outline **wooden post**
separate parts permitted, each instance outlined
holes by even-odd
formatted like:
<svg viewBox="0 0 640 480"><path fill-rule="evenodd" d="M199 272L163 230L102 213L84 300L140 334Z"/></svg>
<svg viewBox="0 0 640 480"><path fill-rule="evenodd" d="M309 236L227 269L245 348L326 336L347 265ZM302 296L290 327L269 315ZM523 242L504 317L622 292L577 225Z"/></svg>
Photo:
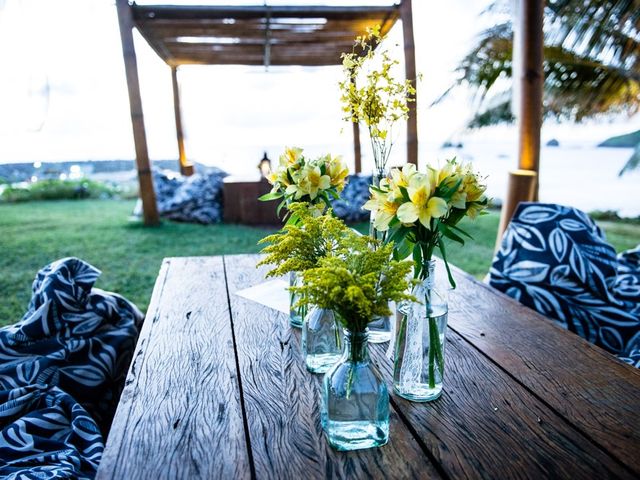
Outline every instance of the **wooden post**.
<svg viewBox="0 0 640 480"><path fill-rule="evenodd" d="M352 122L353 124L354 153L354 169L356 174L360 173L362 169L361 164L361 152L360 133L359 122Z"/></svg>
<svg viewBox="0 0 640 480"><path fill-rule="evenodd" d="M498 235L496 243L496 250L499 248L502 240L502 235L506 229L519 203L523 201L531 201L534 193L537 182L537 173L531 170L516 170L509 172L507 195L502 207L499 229L500 235Z"/></svg>
<svg viewBox="0 0 640 480"><path fill-rule="evenodd" d="M517 19L519 31L516 37L518 44L514 43L514 48L521 50L513 56L519 55L521 62L521 69L513 79L519 83L519 101L517 117L519 137L518 146L519 168L539 172L540 142L540 131L542 123L542 108L544 75L543 66L543 22L544 0L519 0L519 18ZM537 185L534 195L537 200Z"/></svg>
<svg viewBox="0 0 640 480"><path fill-rule="evenodd" d="M519 69L513 73L514 88L518 88L516 111L518 130L518 173L512 173L509 178L508 193L503 205L497 239L497 245L499 245L503 234L518 204L523 201L538 201L538 189L540 146L540 131L542 123L542 108L544 75L543 66L543 24L544 0L517 0L517 17L514 22L518 30L515 36L513 58L520 58ZM523 175L529 179L527 184L522 182Z"/></svg>
<svg viewBox="0 0 640 480"><path fill-rule="evenodd" d="M411 0L402 0L400 7L400 14L402 22L404 45L405 67L405 74L407 79L412 81L415 87L417 87L416 78L417 78L413 26L412 5ZM417 120L417 94L413 96L414 101L409 103L409 114L407 122L407 162L418 166L418 143Z"/></svg>
<svg viewBox="0 0 640 480"><path fill-rule="evenodd" d="M136 164L138 175L140 194L143 210L143 220L145 225L151 226L160 224L148 153L138 76L136 55L133 40L132 30L134 25L130 7L127 0L116 0L116 5L118 17L127 83L136 156Z"/></svg>
<svg viewBox="0 0 640 480"><path fill-rule="evenodd" d="M193 164L187 160L185 151L180 101L179 90L179 86L177 78L177 66L171 66L172 84L173 88L174 110L179 158L180 173L183 175L188 176L192 175L194 171Z"/></svg>
<svg viewBox="0 0 640 480"><path fill-rule="evenodd" d="M360 133L359 122L352 122L353 128L354 152L354 168L356 174L361 172L361 152ZM351 78L351 82L355 85L356 80L352 73Z"/></svg>

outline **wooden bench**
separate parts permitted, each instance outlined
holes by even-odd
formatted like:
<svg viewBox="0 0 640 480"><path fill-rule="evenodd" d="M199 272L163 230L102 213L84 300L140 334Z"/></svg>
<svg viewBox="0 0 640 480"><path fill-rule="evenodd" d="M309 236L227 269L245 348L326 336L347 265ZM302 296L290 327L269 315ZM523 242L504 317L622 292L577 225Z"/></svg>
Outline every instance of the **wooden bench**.
<svg viewBox="0 0 640 480"><path fill-rule="evenodd" d="M382 448L343 453L330 449L320 428L319 399L321 377L306 372L301 356L299 331L289 328L287 316L234 293L263 281L265 269L256 269L257 255L219 257L169 258L163 263L98 474L98 479L217 478L304 479L319 478L640 478L640 372L615 360L612 356L460 271L455 272L459 287L450 296L449 329L447 333L445 391L439 400L426 404L412 403L391 395L390 443ZM385 345L372 346L372 356L391 387L391 363L384 355Z"/></svg>

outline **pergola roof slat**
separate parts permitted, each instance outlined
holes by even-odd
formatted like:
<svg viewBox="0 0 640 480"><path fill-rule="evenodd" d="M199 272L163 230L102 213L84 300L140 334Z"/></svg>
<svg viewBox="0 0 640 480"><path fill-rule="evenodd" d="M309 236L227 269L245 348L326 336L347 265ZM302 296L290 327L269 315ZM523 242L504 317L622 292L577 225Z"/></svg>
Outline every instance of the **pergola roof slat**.
<svg viewBox="0 0 640 480"><path fill-rule="evenodd" d="M319 66L340 64L342 52L350 51L355 37L364 33L367 27L381 25L383 33L387 33L399 16L398 5L380 6L178 6L142 6L134 4L131 8L134 21L139 31L160 57L171 66L186 64L291 65L308 65Z"/></svg>

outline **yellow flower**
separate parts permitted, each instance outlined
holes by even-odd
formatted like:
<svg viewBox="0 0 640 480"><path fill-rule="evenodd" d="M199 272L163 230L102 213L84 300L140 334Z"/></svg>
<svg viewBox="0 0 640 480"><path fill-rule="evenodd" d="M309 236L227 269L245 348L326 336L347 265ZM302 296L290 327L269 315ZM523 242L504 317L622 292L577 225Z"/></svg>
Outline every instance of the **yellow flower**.
<svg viewBox="0 0 640 480"><path fill-rule="evenodd" d="M289 196L293 195L294 199L298 200L307 193L306 191L297 184L293 183L295 184L288 185L285 191L285 196Z"/></svg>
<svg viewBox="0 0 640 480"><path fill-rule="evenodd" d="M279 158L279 163L280 167L287 168L295 165L302 159L302 155L303 149L296 147L286 147L284 153Z"/></svg>
<svg viewBox="0 0 640 480"><path fill-rule="evenodd" d="M328 174L322 175L320 168L316 165L306 165L299 173L299 179L298 184L300 190L309 195L311 200L314 200L317 196L319 190L325 190L331 187L331 179Z"/></svg>
<svg viewBox="0 0 640 480"><path fill-rule="evenodd" d="M371 198L364 204L363 209L372 211L372 216L374 220L374 227L380 231L385 231L389 229L389 225L396 214L400 204L394 201L392 194L380 192L376 190L371 190Z"/></svg>
<svg viewBox="0 0 640 480"><path fill-rule="evenodd" d="M348 175L348 169L343 161L341 157L333 157L327 156L326 167L326 171L330 178L331 186L337 187L337 190L340 191L344 188L345 181Z"/></svg>
<svg viewBox="0 0 640 480"><path fill-rule="evenodd" d="M412 224L418 219L423 226L430 229L430 220L433 218L439 218L447 214L448 208L446 201L440 197L431 197L433 188L427 175L417 174L411 178L407 192L411 201L402 204L397 211L398 219L404 224Z"/></svg>
<svg viewBox="0 0 640 480"><path fill-rule="evenodd" d="M397 168L391 169L391 178L396 187L400 187L401 186L407 188L410 180L417 172L416 166L413 164L407 163L401 169Z"/></svg>

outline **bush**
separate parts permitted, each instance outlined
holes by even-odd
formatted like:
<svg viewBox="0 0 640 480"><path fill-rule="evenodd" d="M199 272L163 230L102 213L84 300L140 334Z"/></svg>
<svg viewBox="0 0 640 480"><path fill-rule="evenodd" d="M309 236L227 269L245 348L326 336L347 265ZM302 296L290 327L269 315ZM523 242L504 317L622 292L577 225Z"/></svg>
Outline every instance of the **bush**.
<svg viewBox="0 0 640 480"><path fill-rule="evenodd" d="M624 218L620 217L617 211L609 210L600 211L602 210L596 210L588 213L590 217L597 221L611 221L623 223L636 224L640 224L640 217L634 217Z"/></svg>
<svg viewBox="0 0 640 480"><path fill-rule="evenodd" d="M100 198L111 198L118 193L118 188L105 183L85 179L81 180L60 180L52 179L50 180L43 180L29 184L7 186L2 192L0 196L0 200L4 202L22 202L38 200L50 200Z"/></svg>

